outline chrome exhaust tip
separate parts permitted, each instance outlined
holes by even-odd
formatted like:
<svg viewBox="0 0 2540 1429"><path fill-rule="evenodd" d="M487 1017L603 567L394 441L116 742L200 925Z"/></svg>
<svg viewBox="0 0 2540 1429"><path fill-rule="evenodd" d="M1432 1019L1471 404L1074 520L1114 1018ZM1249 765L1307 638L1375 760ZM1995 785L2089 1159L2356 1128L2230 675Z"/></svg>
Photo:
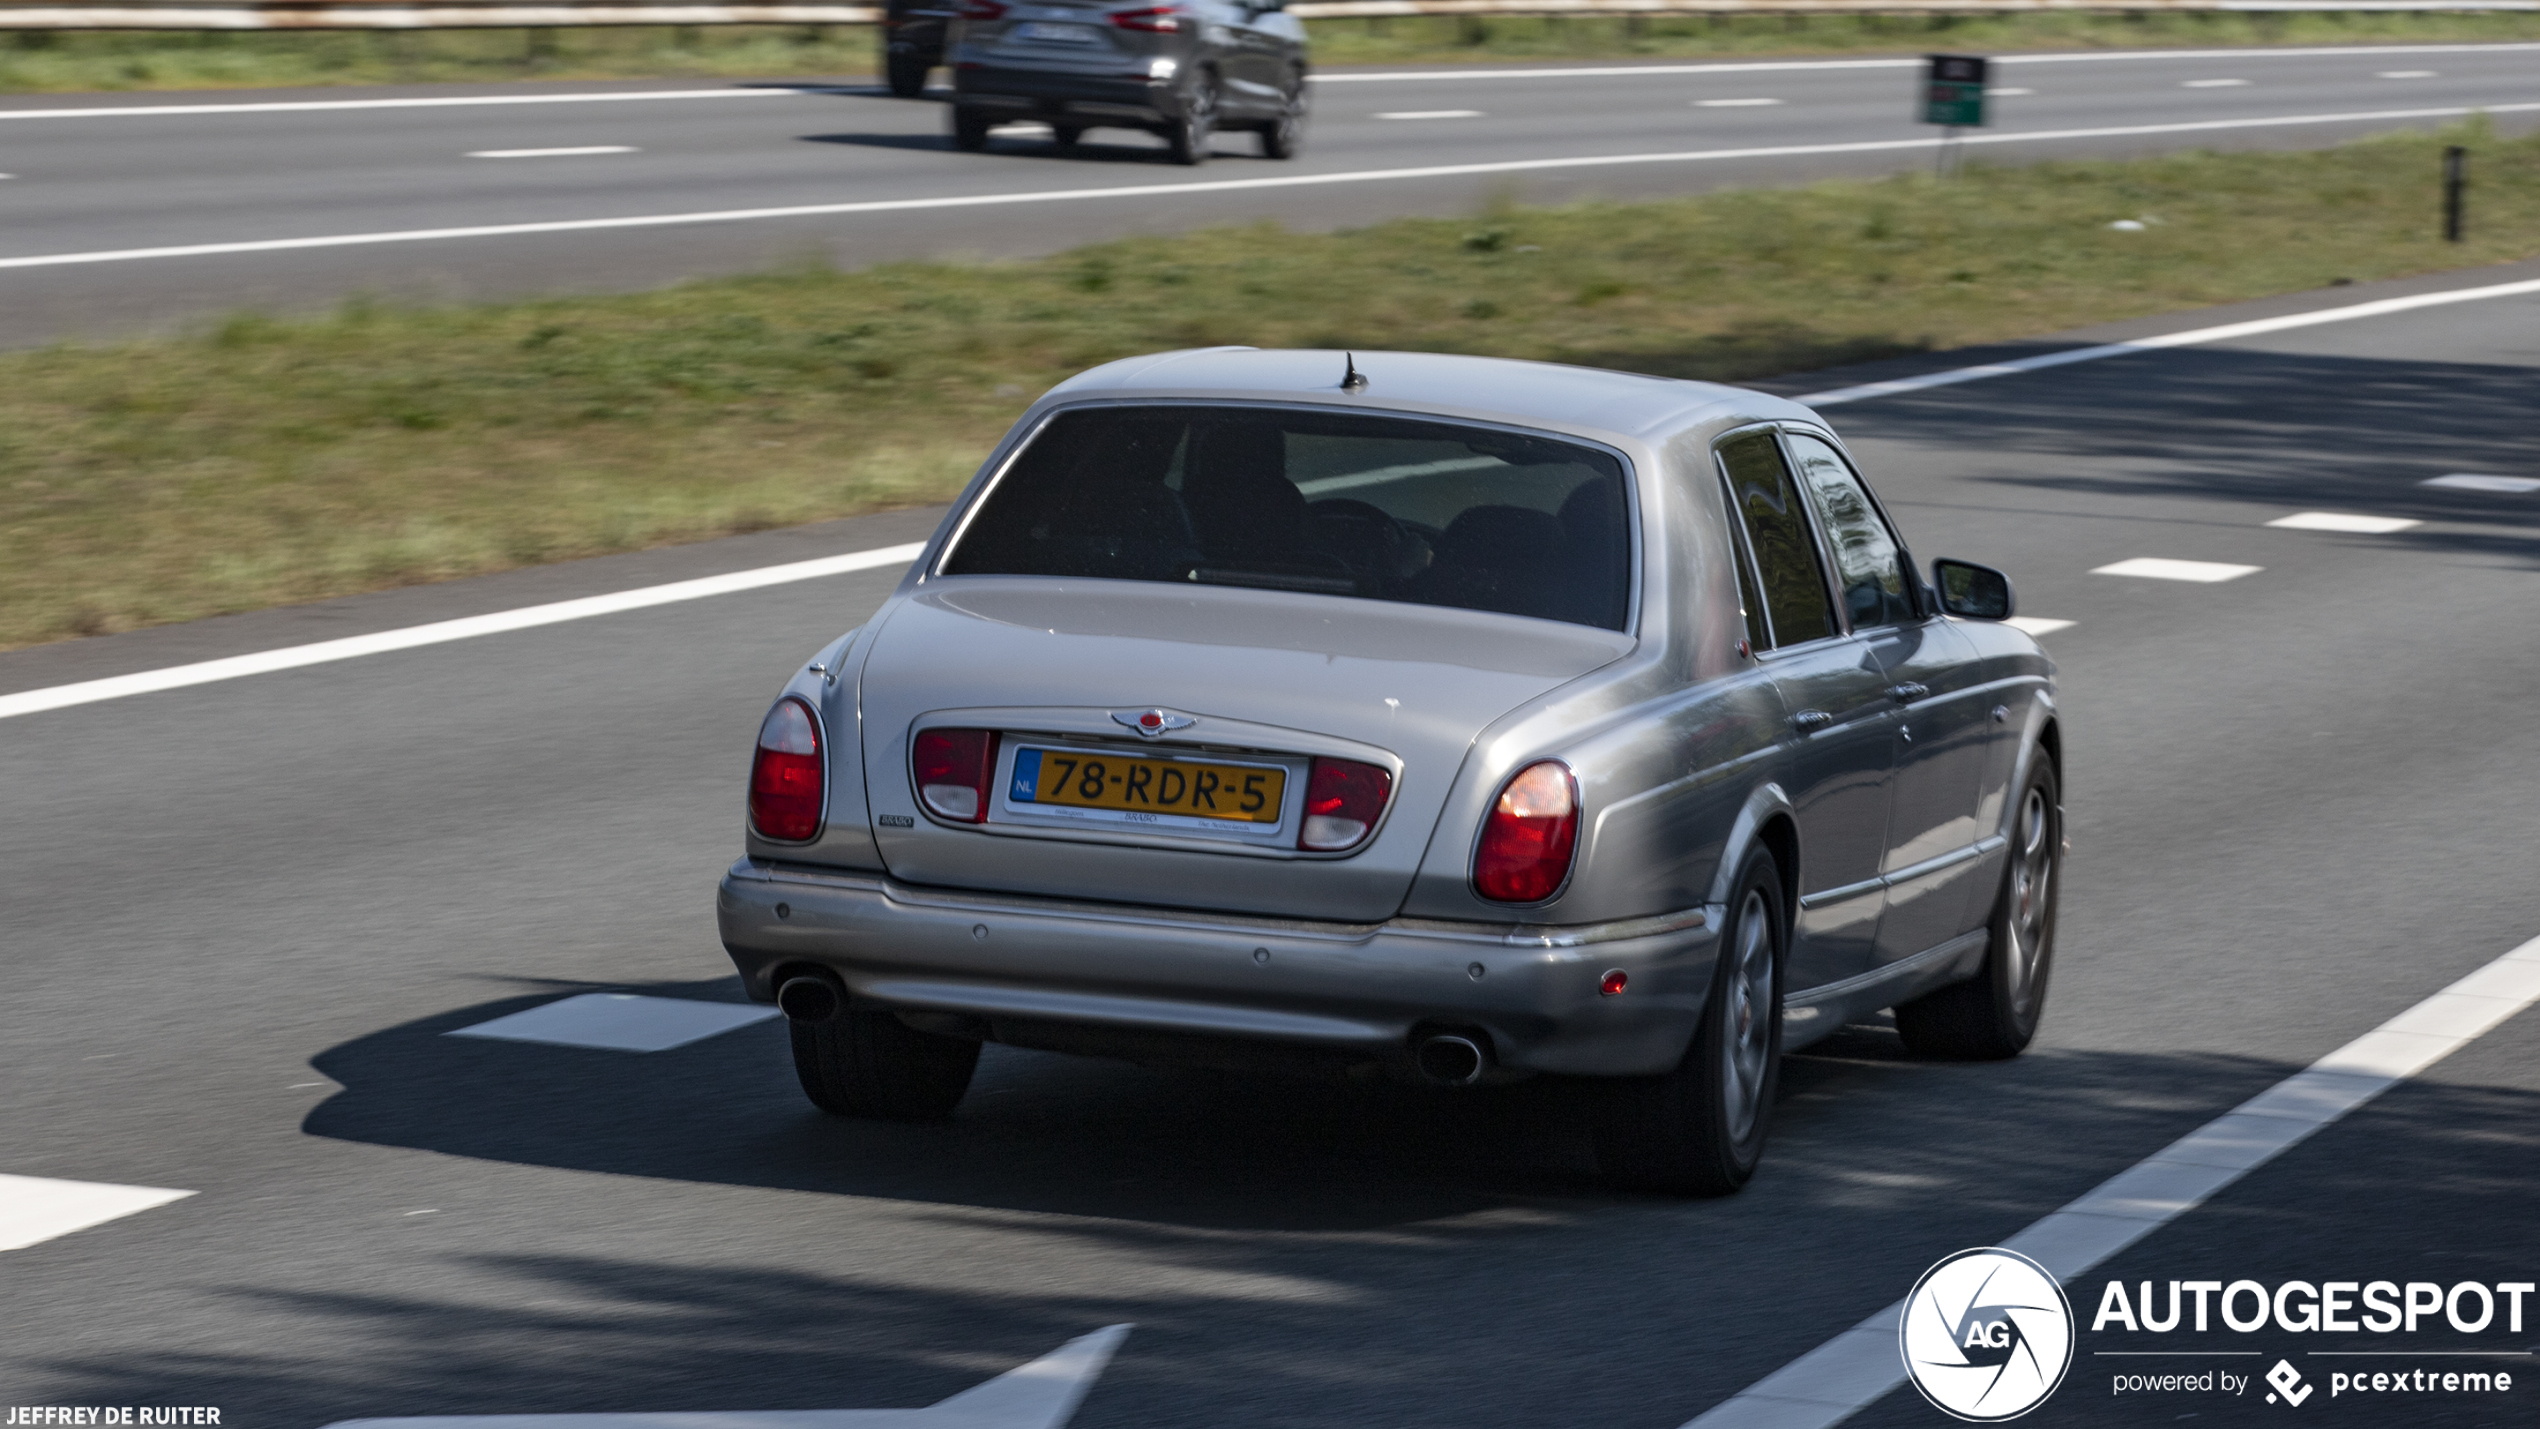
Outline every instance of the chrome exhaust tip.
<svg viewBox="0 0 2540 1429"><path fill-rule="evenodd" d="M1471 1086L1480 1080L1487 1065L1487 1053L1473 1040L1462 1035L1442 1034L1429 1037L1419 1043L1414 1053L1415 1065L1422 1076L1432 1083L1449 1086Z"/></svg>
<svg viewBox="0 0 2540 1429"><path fill-rule="evenodd" d="M776 999L778 1007L789 1020L796 1023L813 1024L829 1022L845 1009L846 999L844 987L830 978L814 975L798 975L787 980L778 988Z"/></svg>

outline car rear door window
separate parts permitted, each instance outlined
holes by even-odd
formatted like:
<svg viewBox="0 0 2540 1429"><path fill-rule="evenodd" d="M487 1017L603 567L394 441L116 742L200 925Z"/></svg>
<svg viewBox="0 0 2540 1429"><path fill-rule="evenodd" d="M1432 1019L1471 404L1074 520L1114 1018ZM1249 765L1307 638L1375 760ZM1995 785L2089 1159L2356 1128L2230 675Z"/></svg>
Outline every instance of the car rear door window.
<svg viewBox="0 0 2540 1429"><path fill-rule="evenodd" d="M1034 436L978 507L938 570L945 575L1034 575L1233 585L1484 610L1624 630L1631 564L1624 466L1612 453L1561 439L1409 417L1159 403L1062 411Z"/></svg>
<svg viewBox="0 0 2540 1429"><path fill-rule="evenodd" d="M1772 645L1789 646L1836 635L1837 628L1816 548L1799 495L1772 433L1756 432L1725 441L1717 451L1757 567L1763 605L1770 618Z"/></svg>
<svg viewBox="0 0 2540 1429"><path fill-rule="evenodd" d="M1909 622L1918 616L1905 575L1902 549L1858 479L1832 447L1818 438L1791 432L1785 436L1803 484L1815 506L1834 559L1848 617L1855 630Z"/></svg>

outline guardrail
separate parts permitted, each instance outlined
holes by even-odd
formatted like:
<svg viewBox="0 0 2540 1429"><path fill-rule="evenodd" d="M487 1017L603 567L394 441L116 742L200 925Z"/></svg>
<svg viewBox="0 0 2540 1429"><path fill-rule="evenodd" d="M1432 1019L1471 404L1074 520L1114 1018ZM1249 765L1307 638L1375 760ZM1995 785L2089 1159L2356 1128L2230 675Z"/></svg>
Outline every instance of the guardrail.
<svg viewBox="0 0 2540 1429"><path fill-rule="evenodd" d="M818 25L875 23L883 16L880 6L811 4L729 5L610 3L527 5L505 0L454 0L419 5L408 0L265 0L261 3L214 5L192 0L132 0L119 4L19 4L0 0L0 30L394 30L611 26ZM2086 13L2237 12L2540 12L2540 0L1300 0L1286 8L1302 19L1523 16L1628 17L1757 14L1808 15L1965 15L2052 11Z"/></svg>

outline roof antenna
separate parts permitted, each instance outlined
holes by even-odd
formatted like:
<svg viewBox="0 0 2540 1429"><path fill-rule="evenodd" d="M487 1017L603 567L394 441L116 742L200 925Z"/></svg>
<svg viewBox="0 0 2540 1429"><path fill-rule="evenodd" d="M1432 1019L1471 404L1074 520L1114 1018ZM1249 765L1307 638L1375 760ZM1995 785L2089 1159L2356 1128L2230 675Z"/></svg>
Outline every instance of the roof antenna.
<svg viewBox="0 0 2540 1429"><path fill-rule="evenodd" d="M1345 373L1339 385L1341 391L1354 393L1364 390L1368 385L1368 378L1356 369L1354 363L1354 354L1345 353Z"/></svg>

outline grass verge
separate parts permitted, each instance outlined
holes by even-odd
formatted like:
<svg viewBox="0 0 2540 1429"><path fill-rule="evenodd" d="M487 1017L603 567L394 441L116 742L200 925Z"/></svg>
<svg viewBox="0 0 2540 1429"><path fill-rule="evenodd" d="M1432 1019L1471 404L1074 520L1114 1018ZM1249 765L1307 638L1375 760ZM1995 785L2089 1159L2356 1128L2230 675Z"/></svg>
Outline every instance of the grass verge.
<svg viewBox="0 0 2540 1429"><path fill-rule="evenodd" d="M243 315L192 338L0 355L0 648L942 499L1033 395L1087 365L1140 351L1225 342L1494 353L1731 381L2288 291L2540 254L2540 138L2502 140L2478 125L2321 150L1969 168L1947 183L1920 175L1659 202L1495 211L1463 221L1403 220L1336 236L1296 236L1268 226L1103 244L1028 263L781 272L641 294L412 311L355 304L328 318L287 323ZM2447 245L2436 230L2442 143L2469 143L2476 175L2469 242Z"/></svg>
<svg viewBox="0 0 2540 1429"><path fill-rule="evenodd" d="M33 92L439 82L864 75L875 65L872 30L861 26L732 26L326 33L16 32L0 37L0 91ZM1451 63L1580 58L1673 58L1957 49L1973 51L2540 40L2540 15L2504 13L2207 13L2128 15L2045 13L1991 16L1726 15L1707 17L1412 17L1311 22L1318 64Z"/></svg>

